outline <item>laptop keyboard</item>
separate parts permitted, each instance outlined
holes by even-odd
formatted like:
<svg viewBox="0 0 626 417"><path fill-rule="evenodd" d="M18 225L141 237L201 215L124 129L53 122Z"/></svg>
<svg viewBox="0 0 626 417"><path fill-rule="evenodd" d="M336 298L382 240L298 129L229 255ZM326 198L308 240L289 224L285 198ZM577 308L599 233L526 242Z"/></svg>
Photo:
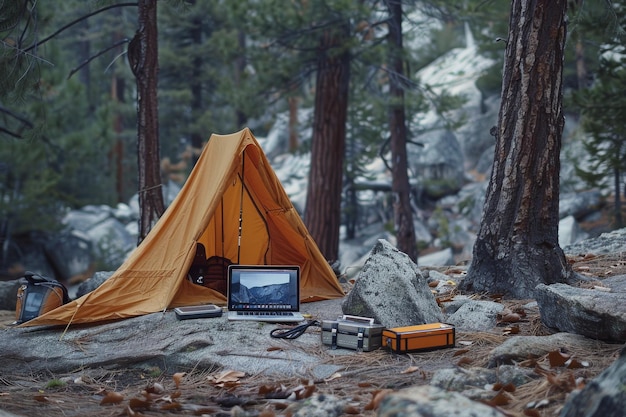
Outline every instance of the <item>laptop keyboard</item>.
<svg viewBox="0 0 626 417"><path fill-rule="evenodd" d="M277 317L275 316L284 317L288 317L293 316L293 313L291 312L249 312L241 311L236 313L239 316L252 316L273 317Z"/></svg>

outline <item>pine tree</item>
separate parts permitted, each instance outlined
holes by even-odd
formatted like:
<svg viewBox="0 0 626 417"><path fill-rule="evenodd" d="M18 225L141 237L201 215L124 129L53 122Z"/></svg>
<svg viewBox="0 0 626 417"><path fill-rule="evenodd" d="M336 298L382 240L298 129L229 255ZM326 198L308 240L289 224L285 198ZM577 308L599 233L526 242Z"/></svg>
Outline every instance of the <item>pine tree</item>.
<svg viewBox="0 0 626 417"><path fill-rule="evenodd" d="M623 52L624 36L624 27L613 32L611 40L604 42L599 51L599 67L595 75L593 83L589 88L578 92L573 97L573 101L582 114L582 127L589 135L583 143L590 157L588 167L577 167L577 174L593 186L613 186L615 227L622 227L621 198L622 177L626 168L626 126L624 122L626 118L626 98L623 93L626 89L626 56ZM624 9L616 9L616 20L623 23Z"/></svg>

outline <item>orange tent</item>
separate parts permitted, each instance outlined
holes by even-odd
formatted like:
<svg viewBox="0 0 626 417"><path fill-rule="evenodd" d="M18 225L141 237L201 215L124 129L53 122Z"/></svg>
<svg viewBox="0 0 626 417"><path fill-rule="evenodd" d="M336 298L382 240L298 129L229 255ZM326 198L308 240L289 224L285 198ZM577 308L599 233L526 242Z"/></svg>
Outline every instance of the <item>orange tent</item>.
<svg viewBox="0 0 626 417"><path fill-rule="evenodd" d="M225 304L225 294L191 282L187 277L195 256L197 243L202 243L206 249L206 256L218 255L240 264L297 265L301 266L301 302L343 297L344 293L332 269L324 258L289 199L258 142L248 128L230 135L212 135L184 186L150 233L111 277L95 290L71 302L23 324L22 326L78 324L133 317L180 306L208 303Z"/></svg>

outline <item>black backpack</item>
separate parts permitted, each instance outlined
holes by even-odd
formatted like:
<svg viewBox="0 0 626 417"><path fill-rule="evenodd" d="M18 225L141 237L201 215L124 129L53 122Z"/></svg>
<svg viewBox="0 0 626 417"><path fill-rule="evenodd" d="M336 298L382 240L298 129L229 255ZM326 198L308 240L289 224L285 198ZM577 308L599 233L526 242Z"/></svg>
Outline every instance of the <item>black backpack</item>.
<svg viewBox="0 0 626 417"><path fill-rule="evenodd" d="M16 314L16 320L15 324L20 324L30 320L56 308L70 301L67 289L63 284L57 281L32 272L27 271L20 279L20 286L17 291Z"/></svg>

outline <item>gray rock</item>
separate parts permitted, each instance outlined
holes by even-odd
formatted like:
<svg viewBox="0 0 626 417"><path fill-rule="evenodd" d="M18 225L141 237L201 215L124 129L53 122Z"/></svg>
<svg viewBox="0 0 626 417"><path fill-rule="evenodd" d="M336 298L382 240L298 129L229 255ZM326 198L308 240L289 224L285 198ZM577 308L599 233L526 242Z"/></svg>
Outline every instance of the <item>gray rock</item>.
<svg viewBox="0 0 626 417"><path fill-rule="evenodd" d="M411 167L417 174L418 182L426 195L437 198L458 192L465 181L463 152L455 134L448 130L435 130L422 133L419 137L419 141L425 145L424 147L409 147L409 163L413 166Z"/></svg>
<svg viewBox="0 0 626 417"><path fill-rule="evenodd" d="M439 370L435 372L431 380L430 384L439 388L450 391L461 392L471 388L478 388L483 389L486 385L498 382L497 374L495 369L477 368L471 368L467 369L458 367L456 368L448 368Z"/></svg>
<svg viewBox="0 0 626 417"><path fill-rule="evenodd" d="M578 255L579 254L596 254L596 255L626 252L626 228L610 231L612 232L603 233L598 237L584 240L580 242L566 246L563 249L566 254Z"/></svg>
<svg viewBox="0 0 626 417"><path fill-rule="evenodd" d="M426 266L439 266L454 265L454 256L451 248L446 248L446 249L426 255L418 257L418 264Z"/></svg>
<svg viewBox="0 0 626 417"><path fill-rule="evenodd" d="M601 205L601 194L599 190L595 189L594 190L574 192L561 195L559 201L559 217L563 219L568 216L572 216L577 219L580 219L586 215L599 209Z"/></svg>
<svg viewBox="0 0 626 417"><path fill-rule="evenodd" d="M534 371L535 370L512 365L502 365L497 368L497 376L498 382L501 382L503 384L512 384L518 387L523 385L529 382L538 376Z"/></svg>
<svg viewBox="0 0 626 417"><path fill-rule="evenodd" d="M58 274L56 278L62 282L68 282L74 277L82 275L92 267L94 259L92 245L90 238L84 233L74 229L65 231L59 234L51 236L49 240L46 242L45 251L50 261L53 265Z"/></svg>
<svg viewBox="0 0 626 417"><path fill-rule="evenodd" d="M13 280L9 281L0 281L0 310L15 310L16 307L17 291L19 287L19 280Z"/></svg>
<svg viewBox="0 0 626 417"><path fill-rule="evenodd" d="M451 323L448 317L455 313L465 304L472 301L469 297L461 295L456 295L452 301L443 303L442 309L446 317L446 322Z"/></svg>
<svg viewBox="0 0 626 417"><path fill-rule="evenodd" d="M0 417L23 417L12 413L0 409Z"/></svg>
<svg viewBox="0 0 626 417"><path fill-rule="evenodd" d="M588 237L588 233L584 232L576 220L575 217L570 215L560 220L559 225L558 232L559 242L559 246L563 247L582 241Z"/></svg>
<svg viewBox="0 0 626 417"><path fill-rule="evenodd" d="M619 293L626 293L626 275L618 275L612 277L606 278L602 280L602 286L611 289L612 292Z"/></svg>
<svg viewBox="0 0 626 417"><path fill-rule="evenodd" d="M595 339L626 342L626 292L610 292L574 287L564 284L557 284L549 285L541 284L536 287L535 294L539 307L542 322L547 326L560 331L580 334ZM625 276L621 281L626 280Z"/></svg>
<svg viewBox="0 0 626 417"><path fill-rule="evenodd" d="M416 386L390 393L381 402L377 415L379 417L448 417L452 416L459 417L505 417L502 413L494 408L479 402L473 401L460 394L438 388L434 386L427 385L425 386Z"/></svg>
<svg viewBox="0 0 626 417"><path fill-rule="evenodd" d="M598 376L590 382L580 391L572 395L565 404L560 414L560 417L623 417L626 409L626 349L622 349L620 357L610 366Z"/></svg>
<svg viewBox="0 0 626 417"><path fill-rule="evenodd" d="M345 402L332 395L317 394L303 401L299 401L291 405L285 410L287 415L291 415L294 417L334 417L343 415L345 404Z"/></svg>
<svg viewBox="0 0 626 417"><path fill-rule="evenodd" d="M96 289L105 281L111 276L113 275L114 271L100 271L95 273L92 277L78 285L75 296L76 299Z"/></svg>
<svg viewBox="0 0 626 417"><path fill-rule="evenodd" d="M459 367L442 369L435 372L431 380L430 384L439 388L451 391L459 392L468 397L474 399L479 399L493 397L494 393L490 386L498 382L504 384L513 384L516 386L520 386L531 381L538 374L534 374L532 369L523 368L511 365L503 365L495 369L489 369L476 367L467 369Z"/></svg>
<svg viewBox="0 0 626 417"><path fill-rule="evenodd" d="M427 284L425 278L415 263L411 261L409 257L394 247L387 241L380 239L371 252L370 256L357 276L356 283L342 305L342 312L346 314L374 318L376 322L389 328L442 321L443 316L430 289Z"/></svg>
<svg viewBox="0 0 626 417"><path fill-rule="evenodd" d="M595 345L594 341L579 335L564 333L558 333L547 336L515 336L508 339L501 345L495 348L489 353L488 362L488 367L496 367L505 364L511 364L515 361L520 361L543 356L552 351L559 349L567 351L574 347L580 347L586 349L593 349Z"/></svg>
<svg viewBox="0 0 626 417"><path fill-rule="evenodd" d="M493 329L497 323L497 315L505 308L502 304L490 301L470 300L466 300L455 312L447 317L446 322L453 324L458 330L475 331L483 331Z"/></svg>
<svg viewBox="0 0 626 417"><path fill-rule="evenodd" d="M122 223L113 217L110 217L86 231L93 243L94 254L97 260L101 263L108 269L114 269L120 266L128 255L136 246L136 242Z"/></svg>

